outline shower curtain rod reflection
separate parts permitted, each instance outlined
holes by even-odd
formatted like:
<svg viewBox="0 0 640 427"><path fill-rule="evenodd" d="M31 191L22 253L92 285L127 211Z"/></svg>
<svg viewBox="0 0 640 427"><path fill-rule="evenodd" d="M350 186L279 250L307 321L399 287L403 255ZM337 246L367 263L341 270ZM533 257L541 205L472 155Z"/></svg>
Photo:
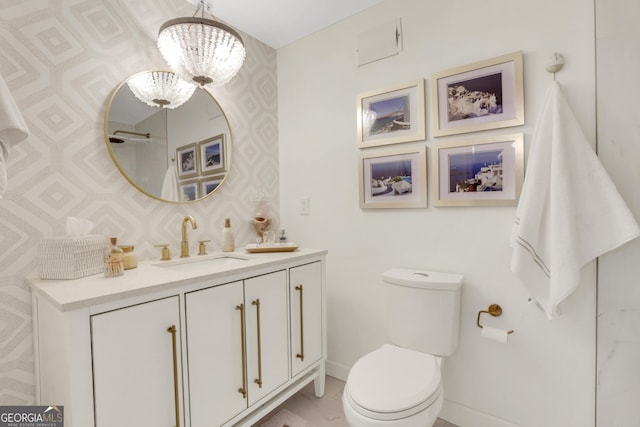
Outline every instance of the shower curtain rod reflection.
<svg viewBox="0 0 640 427"><path fill-rule="evenodd" d="M109 139L110 143L124 143L125 141L136 142L144 142L146 143L151 142L150 133L145 133L130 131L122 130L119 129L113 132L113 134L109 135ZM143 138L132 138L125 136L116 136L119 134L123 134L134 135L142 137Z"/></svg>
<svg viewBox="0 0 640 427"><path fill-rule="evenodd" d="M150 138L150 133L132 132L134 131L119 130L119 129L114 132L114 135L116 135L119 133L123 133L133 135L143 136L147 138L147 139Z"/></svg>

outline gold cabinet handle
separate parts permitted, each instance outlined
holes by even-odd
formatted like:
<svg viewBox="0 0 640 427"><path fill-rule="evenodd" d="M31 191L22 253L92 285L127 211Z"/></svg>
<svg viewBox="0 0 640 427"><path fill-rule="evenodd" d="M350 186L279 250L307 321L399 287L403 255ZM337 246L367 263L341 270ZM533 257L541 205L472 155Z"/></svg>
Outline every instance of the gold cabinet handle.
<svg viewBox="0 0 640 427"><path fill-rule="evenodd" d="M303 314L303 285L296 285L295 288L296 291L300 291L299 297L300 301L300 353L296 354L296 357L303 361L304 361L304 337Z"/></svg>
<svg viewBox="0 0 640 427"><path fill-rule="evenodd" d="M244 304L238 304L235 308L240 311L241 321L241 341L242 363L242 387L237 390L243 395L243 399L247 397L247 389L246 366L246 361L245 332L245 323L244 308Z"/></svg>
<svg viewBox="0 0 640 427"><path fill-rule="evenodd" d="M174 390L175 419L175 427L180 427L179 401L178 374L177 350L176 333L176 326L172 324L167 330L167 332L171 333L172 337L173 361L173 368Z"/></svg>
<svg viewBox="0 0 640 427"><path fill-rule="evenodd" d="M261 339L260 316L260 301L261 300L257 299L251 303L256 307L257 321L256 320L257 326L257 342L258 364L258 378L254 379L254 381L260 389L263 383L262 378L261 353Z"/></svg>

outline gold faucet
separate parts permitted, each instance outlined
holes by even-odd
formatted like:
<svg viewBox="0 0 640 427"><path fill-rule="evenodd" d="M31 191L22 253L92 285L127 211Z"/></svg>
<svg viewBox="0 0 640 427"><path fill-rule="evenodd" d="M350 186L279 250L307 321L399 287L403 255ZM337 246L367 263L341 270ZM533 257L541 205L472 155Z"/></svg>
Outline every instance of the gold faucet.
<svg viewBox="0 0 640 427"><path fill-rule="evenodd" d="M195 220L190 214L184 217L182 224L182 236L181 253L181 257L184 258L189 257L189 243L187 239L187 223L190 222L193 229L197 229L197 225Z"/></svg>

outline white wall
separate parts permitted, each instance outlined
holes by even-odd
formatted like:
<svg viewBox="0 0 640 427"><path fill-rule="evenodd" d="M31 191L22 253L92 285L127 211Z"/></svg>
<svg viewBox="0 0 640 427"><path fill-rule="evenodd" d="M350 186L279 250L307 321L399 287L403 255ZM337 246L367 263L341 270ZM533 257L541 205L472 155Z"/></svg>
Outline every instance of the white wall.
<svg viewBox="0 0 640 427"><path fill-rule="evenodd" d="M637 53L640 39L640 30L637 24L640 14L640 4L634 0L596 0L597 54L597 75L598 153L635 216L640 219L640 198L637 188L640 176L640 120L637 113L637 77L640 73L640 58ZM638 425L640 418L640 289L637 282L640 275L640 238L600 259L598 273L598 386L597 412L598 425L605 427L622 427Z"/></svg>
<svg viewBox="0 0 640 427"><path fill-rule="evenodd" d="M557 76L587 135L595 142L595 92L593 4L590 0L515 2L506 0L438 2L418 0L390 0L278 51L281 220L293 240L307 246L328 248L329 373L344 378L350 366L361 356L384 342L380 273L389 267L402 266L463 273L465 277L462 306L461 340L457 353L448 359L444 371L446 400L443 417L464 427L503 426L587 427L595 424L595 265L585 268L583 284L564 306L565 315L551 322L536 308L528 304L525 289L509 270L511 251L508 244L515 208L438 208L430 207L416 210L361 210L358 205L358 149L356 145L356 97L358 93L416 79L449 68L520 50L524 52L526 126L502 130L524 132L527 150L535 119L553 77L544 70L545 61L555 51L566 57L566 66ZM356 40L358 33L397 17L402 19L404 51L398 56L356 68ZM492 325L516 330L507 346L481 339L475 323L477 312L496 302L505 309L502 317L491 321ZM299 216L299 200L310 196L311 216ZM435 140L428 125L426 147Z"/></svg>

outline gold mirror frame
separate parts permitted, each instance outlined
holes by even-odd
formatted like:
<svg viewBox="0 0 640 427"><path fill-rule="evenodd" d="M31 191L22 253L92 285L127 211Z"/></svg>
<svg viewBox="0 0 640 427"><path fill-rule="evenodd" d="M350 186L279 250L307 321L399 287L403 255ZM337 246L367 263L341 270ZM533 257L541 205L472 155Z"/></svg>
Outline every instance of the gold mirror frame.
<svg viewBox="0 0 640 427"><path fill-rule="evenodd" d="M148 70L130 76L115 88L108 102L104 119L104 138L109 153L115 165L128 182L141 192L154 199L170 203L180 204L193 203L208 197L217 192L226 180L231 167L233 139L229 122L224 112L214 97L205 89L197 88L192 98L174 110L148 106L134 96L127 86L127 82L134 77L154 70ZM178 190L195 191L198 196L193 200L170 200L162 197L162 191L154 191L127 169L134 170L129 165L136 161L126 157L126 151L152 150L153 147L159 147L162 152L156 152L151 156L159 160L156 169L161 168L163 154L166 159L164 169L157 170L153 177L143 177L146 182L152 179L156 187L159 181L161 189L170 165L175 168ZM179 158L184 152L195 155L196 165L194 173L181 173L178 167ZM153 118L148 122L155 123L155 128L150 129L148 124L115 122L119 114L124 114L125 108L133 108L132 114L125 114L127 119L139 116ZM219 162L212 167L201 154L215 148L219 149ZM125 141L116 149L110 139L114 136ZM173 131L169 130L169 123L180 123L183 129ZM205 194L207 185L216 185L214 189ZM189 111L204 102L206 107ZM172 133L176 133L173 140L169 137ZM186 123L191 119L195 123ZM164 123L164 135L161 128ZM175 158L175 165L170 161ZM193 135L185 135L191 131ZM214 102L208 104L209 99ZM118 135L112 135L118 131ZM128 142L127 148L123 149Z"/></svg>

